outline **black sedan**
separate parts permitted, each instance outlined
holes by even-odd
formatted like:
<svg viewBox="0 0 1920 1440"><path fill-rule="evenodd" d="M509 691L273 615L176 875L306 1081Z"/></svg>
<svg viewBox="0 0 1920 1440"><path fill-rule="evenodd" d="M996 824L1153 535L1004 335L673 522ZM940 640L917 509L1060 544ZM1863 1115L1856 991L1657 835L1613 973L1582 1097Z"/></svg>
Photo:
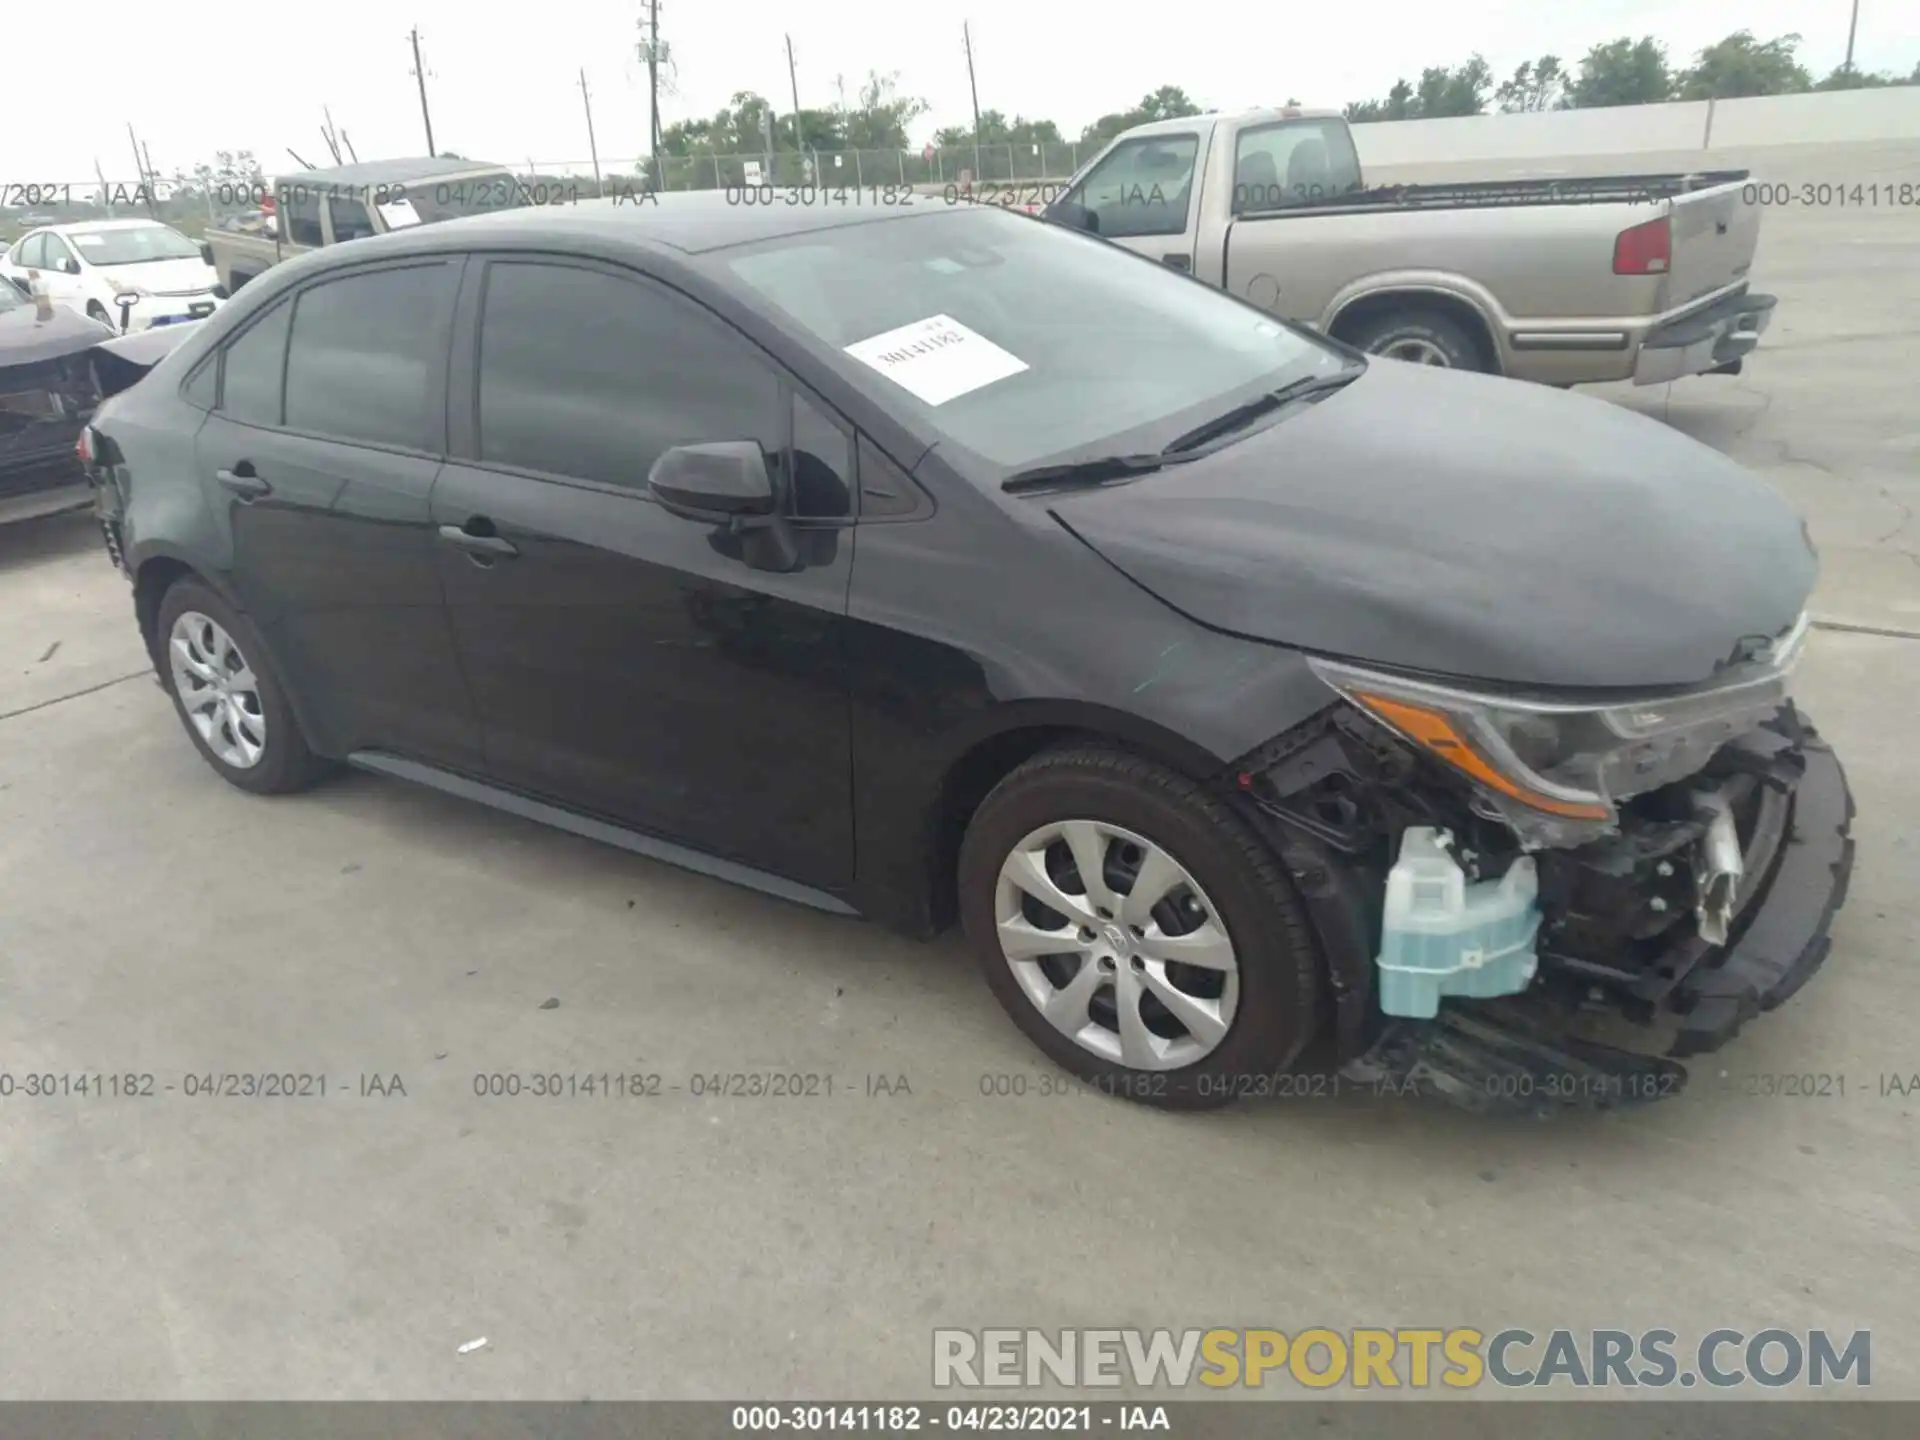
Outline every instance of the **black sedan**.
<svg viewBox="0 0 1920 1440"><path fill-rule="evenodd" d="M1852 859L1842 770L1786 695L1816 566L1802 523L1770 489L1708 448L1608 404L1499 379L1372 360L1095 239L992 208L821 193L816 204L745 206L720 195L515 212L405 231L276 266L97 417L89 441L100 510L148 648L194 744L223 779L257 793L306 787L339 761L409 779L811 905L927 934L958 918L998 999L1039 1047L1095 1088L1182 1107L1275 1091L1307 1052L1356 1076L1427 1079L1454 1098L1561 1095L1605 1103L1671 1092L1685 1076L1673 1056L1717 1046L1818 967ZM1609 1049L1574 1039L1571 1017L1600 1005L1649 1024L1647 1046Z"/></svg>

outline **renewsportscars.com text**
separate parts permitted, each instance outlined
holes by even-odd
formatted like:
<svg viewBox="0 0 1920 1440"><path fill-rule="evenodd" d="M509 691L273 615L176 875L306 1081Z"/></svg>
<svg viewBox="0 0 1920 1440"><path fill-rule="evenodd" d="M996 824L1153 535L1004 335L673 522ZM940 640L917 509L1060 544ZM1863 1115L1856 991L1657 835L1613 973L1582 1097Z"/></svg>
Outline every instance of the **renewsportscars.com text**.
<svg viewBox="0 0 1920 1440"><path fill-rule="evenodd" d="M940 1329L933 1333L933 1383L936 1388L1117 1387L1261 1387L1450 1389L1555 1387L1585 1389L1789 1387L1866 1389L1871 1385L1871 1332L1717 1329L1688 1342L1671 1330L1565 1330L1358 1327L1346 1330L1311 1328L1291 1333L1269 1329L1101 1330Z"/></svg>

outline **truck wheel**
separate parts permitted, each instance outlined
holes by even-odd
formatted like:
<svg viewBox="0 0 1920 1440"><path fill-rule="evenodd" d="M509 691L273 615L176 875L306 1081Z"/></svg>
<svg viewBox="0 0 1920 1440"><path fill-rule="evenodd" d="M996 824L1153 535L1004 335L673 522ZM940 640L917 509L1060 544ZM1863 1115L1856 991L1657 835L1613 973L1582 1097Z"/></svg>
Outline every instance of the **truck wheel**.
<svg viewBox="0 0 1920 1440"><path fill-rule="evenodd" d="M1478 339L1458 321L1441 312L1430 310L1393 311L1360 323L1350 337L1350 343L1370 353L1418 364L1482 372L1491 368Z"/></svg>
<svg viewBox="0 0 1920 1440"><path fill-rule="evenodd" d="M990 988L1013 1020L1042 1051L1092 1089L1166 1108L1197 1109L1223 1105L1239 1095L1272 1093L1273 1079L1295 1060L1317 1029L1320 959L1300 902L1270 849L1229 807L1198 784L1143 757L1091 744L1046 751L1013 771L981 802L960 847L959 901L966 936Z"/></svg>

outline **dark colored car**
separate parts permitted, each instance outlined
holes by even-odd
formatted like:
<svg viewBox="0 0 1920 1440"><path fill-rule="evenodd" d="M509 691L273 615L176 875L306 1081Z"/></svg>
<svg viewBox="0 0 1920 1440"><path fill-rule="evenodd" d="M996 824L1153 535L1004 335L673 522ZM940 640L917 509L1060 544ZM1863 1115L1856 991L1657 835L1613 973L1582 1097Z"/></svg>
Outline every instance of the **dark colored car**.
<svg viewBox="0 0 1920 1440"><path fill-rule="evenodd" d="M1497 379L1369 359L1111 245L990 206L738 207L711 196L518 212L413 229L275 267L99 415L90 438L101 516L150 652L200 752L231 784L262 793L302 788L338 761L409 779L805 903L927 935L958 916L996 995L1034 1042L1093 1087L1174 1106L1274 1091L1297 1063L1424 1085L1461 1100L1632 1101L1678 1088L1682 1054L1719 1045L1818 967L1851 864L1850 797L1836 759L1785 696L1816 567L1804 526L1772 490L1706 447L1609 404ZM1577 1035L1591 1010L1645 1022L1647 1043L1608 1049Z"/></svg>
<svg viewBox="0 0 1920 1440"><path fill-rule="evenodd" d="M89 353L115 331L64 306L28 297L12 284L0 279L0 522L87 505L91 493L75 461L75 443L100 396Z"/></svg>

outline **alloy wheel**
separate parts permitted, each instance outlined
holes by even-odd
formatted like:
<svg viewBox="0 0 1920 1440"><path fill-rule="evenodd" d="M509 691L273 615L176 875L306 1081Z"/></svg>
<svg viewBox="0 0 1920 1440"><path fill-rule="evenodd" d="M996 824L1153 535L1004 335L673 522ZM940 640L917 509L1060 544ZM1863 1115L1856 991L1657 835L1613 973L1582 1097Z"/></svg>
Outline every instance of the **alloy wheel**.
<svg viewBox="0 0 1920 1440"><path fill-rule="evenodd" d="M267 728L258 680L233 638L214 619L196 611L186 611L176 619L169 637L169 656L175 692L189 721L211 752L223 763L237 769L250 769L260 761L266 749Z"/></svg>
<svg viewBox="0 0 1920 1440"><path fill-rule="evenodd" d="M1388 341L1379 346L1373 353L1414 364L1451 368L1451 363L1445 352L1437 345L1427 339L1411 336L1403 336Z"/></svg>
<svg viewBox="0 0 1920 1440"><path fill-rule="evenodd" d="M1054 1028L1100 1059L1136 1070L1170 1070L1194 1064L1212 1052L1230 1032L1241 992L1236 950L1214 907L1192 875L1168 851L1142 836L1102 821L1075 818L1035 829L1016 845L1000 867L994 909L998 944L1023 993Z"/></svg>

